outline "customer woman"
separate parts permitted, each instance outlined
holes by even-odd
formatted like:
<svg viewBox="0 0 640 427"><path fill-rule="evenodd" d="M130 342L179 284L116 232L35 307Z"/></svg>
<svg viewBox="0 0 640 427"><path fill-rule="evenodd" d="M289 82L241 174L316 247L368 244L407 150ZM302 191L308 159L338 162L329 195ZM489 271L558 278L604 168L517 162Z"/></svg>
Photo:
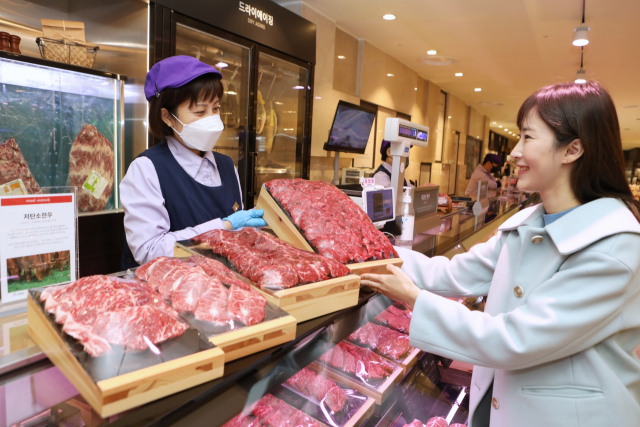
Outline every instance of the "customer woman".
<svg viewBox="0 0 640 427"><path fill-rule="evenodd" d="M640 426L640 361L633 351L640 343L640 243L639 204L632 196L625 177L619 125L614 104L605 89L595 81L584 84L560 84L542 88L525 101L516 118L522 136L511 154L519 168L519 190L540 193L542 204L521 211L505 222L495 237L450 260L442 257L431 258L400 248L404 271L390 266L388 276L364 274L361 282L394 299L414 306L410 330L411 344L420 349L475 365L470 388L470 427L609 426ZM488 294L485 312L471 312L457 302L445 298L474 297Z"/></svg>
<svg viewBox="0 0 640 427"><path fill-rule="evenodd" d="M120 197L125 212L124 223L126 234L122 260L122 268L135 267L159 256L173 256L174 242L187 239L213 229L233 229L249 226L265 226L261 210L244 211L237 169L229 157L212 151L224 127L220 118L220 100L223 95L222 75L218 70L191 57L175 56L163 60L154 65L147 75L145 83L145 95L149 103L149 128L152 134L163 141L142 153L131 164L120 186Z"/></svg>

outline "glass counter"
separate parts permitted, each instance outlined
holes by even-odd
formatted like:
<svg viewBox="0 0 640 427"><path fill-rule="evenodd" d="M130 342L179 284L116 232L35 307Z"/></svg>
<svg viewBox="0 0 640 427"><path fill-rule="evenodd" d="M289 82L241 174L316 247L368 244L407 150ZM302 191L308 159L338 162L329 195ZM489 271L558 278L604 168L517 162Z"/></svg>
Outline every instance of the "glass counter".
<svg viewBox="0 0 640 427"><path fill-rule="evenodd" d="M118 188L122 174L123 93L126 77L19 55L2 53L0 57L0 144L0 194L15 194L38 193L42 187L55 187L78 186L78 209L80 214L116 211L120 209Z"/></svg>

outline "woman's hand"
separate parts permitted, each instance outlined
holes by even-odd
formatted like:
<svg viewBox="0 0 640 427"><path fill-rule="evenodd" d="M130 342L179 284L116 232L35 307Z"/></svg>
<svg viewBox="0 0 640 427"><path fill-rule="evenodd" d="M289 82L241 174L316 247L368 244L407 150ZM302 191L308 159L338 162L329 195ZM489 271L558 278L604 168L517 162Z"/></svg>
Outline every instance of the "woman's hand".
<svg viewBox="0 0 640 427"><path fill-rule="evenodd" d="M361 285L368 286L395 301L405 303L412 307L414 307L417 298L420 292L420 288L415 285L406 273L396 266L389 264L386 268L391 273L390 275L366 274L361 274Z"/></svg>

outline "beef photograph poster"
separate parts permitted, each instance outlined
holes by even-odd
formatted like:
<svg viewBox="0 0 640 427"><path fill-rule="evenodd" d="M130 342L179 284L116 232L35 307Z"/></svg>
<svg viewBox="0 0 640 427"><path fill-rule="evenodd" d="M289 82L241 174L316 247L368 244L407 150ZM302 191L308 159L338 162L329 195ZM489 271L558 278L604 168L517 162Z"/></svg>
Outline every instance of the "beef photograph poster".
<svg viewBox="0 0 640 427"><path fill-rule="evenodd" d="M64 194L39 194L27 196L0 196L0 216L2 220L0 226L0 282L1 298L3 303L19 300L26 298L28 289L76 281L76 197L74 193Z"/></svg>

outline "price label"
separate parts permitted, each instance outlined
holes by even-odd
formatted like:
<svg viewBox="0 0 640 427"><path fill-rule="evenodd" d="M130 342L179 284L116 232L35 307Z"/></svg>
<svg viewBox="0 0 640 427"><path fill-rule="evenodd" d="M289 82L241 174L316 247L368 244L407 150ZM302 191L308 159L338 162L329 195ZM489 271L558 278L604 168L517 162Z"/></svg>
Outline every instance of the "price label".
<svg viewBox="0 0 640 427"><path fill-rule="evenodd" d="M362 187L374 187L375 185L375 179L371 177L371 178L360 177L360 183Z"/></svg>

